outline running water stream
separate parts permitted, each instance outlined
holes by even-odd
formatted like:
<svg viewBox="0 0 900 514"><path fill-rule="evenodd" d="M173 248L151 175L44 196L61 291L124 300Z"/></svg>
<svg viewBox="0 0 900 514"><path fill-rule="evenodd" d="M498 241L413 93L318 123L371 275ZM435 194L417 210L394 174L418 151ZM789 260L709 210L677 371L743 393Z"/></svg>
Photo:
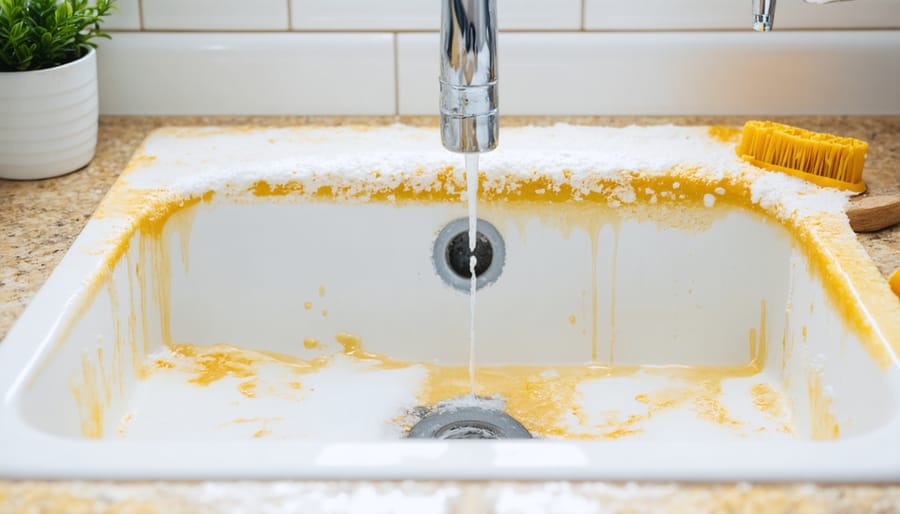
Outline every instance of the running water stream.
<svg viewBox="0 0 900 514"><path fill-rule="evenodd" d="M475 397L476 391L475 368L475 320L477 279L476 272L477 258L474 253L477 241L477 202L479 153L467 153L465 154L467 185L468 225L468 237L470 253L469 265L470 275L469 301L470 307L469 361L468 365L470 386L470 394Z"/></svg>

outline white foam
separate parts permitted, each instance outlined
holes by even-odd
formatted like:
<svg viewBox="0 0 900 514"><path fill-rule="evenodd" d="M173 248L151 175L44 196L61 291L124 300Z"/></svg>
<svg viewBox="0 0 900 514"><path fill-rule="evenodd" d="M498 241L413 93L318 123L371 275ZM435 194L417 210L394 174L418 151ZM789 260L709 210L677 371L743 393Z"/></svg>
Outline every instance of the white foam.
<svg viewBox="0 0 900 514"><path fill-rule="evenodd" d="M351 127L266 129L234 131L218 128L164 129L153 134L144 145L144 155L156 157L149 165L153 172L128 175L129 185L192 194L228 188L243 190L264 179L271 184L292 181L338 185L354 180L376 181L387 188L409 180L417 191L433 186L438 172L459 167L459 157L442 148L437 129L397 125L363 130ZM803 217L822 212L842 212L849 193L822 188L801 179L757 168L736 157L733 144L723 143L709 136L707 127L635 126L620 128L558 124L551 127L521 127L504 129L499 149L480 156L480 171L496 184L503 185L507 176L529 177L536 172L570 183L577 194L597 189L597 177L621 178L621 185L608 192L614 202L632 203L637 195L621 172L634 171L649 175L669 173L674 167L688 168L702 179L717 181L733 175L751 183L752 201L784 217Z"/></svg>

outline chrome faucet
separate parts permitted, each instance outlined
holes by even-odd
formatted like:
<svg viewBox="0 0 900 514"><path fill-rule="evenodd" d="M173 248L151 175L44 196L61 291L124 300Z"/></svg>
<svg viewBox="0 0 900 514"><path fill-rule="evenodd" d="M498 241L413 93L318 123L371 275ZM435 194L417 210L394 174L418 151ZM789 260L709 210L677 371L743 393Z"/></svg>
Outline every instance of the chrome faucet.
<svg viewBox="0 0 900 514"><path fill-rule="evenodd" d="M760 32L768 32L773 29L775 9L776 0L752 0L752 7L754 19L753 24L753 29ZM807 3L820 4L830 3L844 0L803 0Z"/></svg>
<svg viewBox="0 0 900 514"><path fill-rule="evenodd" d="M496 60L496 0L442 0L440 94L440 112L441 136L444 147L454 152L473 153L493 150L498 144L499 124Z"/></svg>

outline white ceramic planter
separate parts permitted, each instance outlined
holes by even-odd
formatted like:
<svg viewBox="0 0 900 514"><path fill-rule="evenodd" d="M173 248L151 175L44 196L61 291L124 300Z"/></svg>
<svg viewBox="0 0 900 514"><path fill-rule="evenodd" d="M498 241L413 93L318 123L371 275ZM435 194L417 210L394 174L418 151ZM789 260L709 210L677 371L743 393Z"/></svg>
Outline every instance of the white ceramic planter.
<svg viewBox="0 0 900 514"><path fill-rule="evenodd" d="M72 172L87 164L94 156L97 137L98 103L96 54L93 50L79 60L55 68L22 72L0 72L0 178L22 180L49 178Z"/></svg>

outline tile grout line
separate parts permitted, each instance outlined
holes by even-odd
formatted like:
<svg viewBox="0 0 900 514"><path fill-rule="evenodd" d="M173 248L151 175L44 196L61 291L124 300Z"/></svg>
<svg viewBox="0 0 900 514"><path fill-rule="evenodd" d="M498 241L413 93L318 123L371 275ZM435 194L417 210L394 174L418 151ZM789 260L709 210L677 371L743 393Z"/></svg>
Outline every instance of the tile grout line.
<svg viewBox="0 0 900 514"><path fill-rule="evenodd" d="M394 83L394 114L399 116L399 107L400 87L399 78L398 37L398 33L394 32L393 35L393 61Z"/></svg>
<svg viewBox="0 0 900 514"><path fill-rule="evenodd" d="M292 8L291 4L292 4L291 0L285 0L287 5L287 29L290 33L291 32L293 31Z"/></svg>
<svg viewBox="0 0 900 514"><path fill-rule="evenodd" d="M580 31L585 31L585 22L586 4L587 0L581 0L581 8Z"/></svg>

